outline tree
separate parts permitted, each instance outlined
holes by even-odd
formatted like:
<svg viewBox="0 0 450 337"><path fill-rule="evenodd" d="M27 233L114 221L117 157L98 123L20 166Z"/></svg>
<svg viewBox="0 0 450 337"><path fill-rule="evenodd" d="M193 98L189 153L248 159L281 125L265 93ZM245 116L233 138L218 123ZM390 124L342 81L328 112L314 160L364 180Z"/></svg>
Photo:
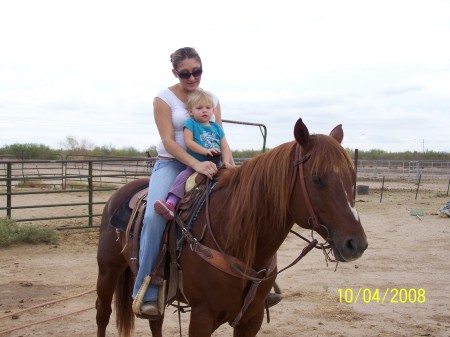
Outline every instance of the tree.
<svg viewBox="0 0 450 337"><path fill-rule="evenodd" d="M62 148L66 151L68 155L77 155L82 156L87 155L91 152L94 147L93 143L83 138L80 142L75 136L71 136L71 135L66 137L65 141L61 142L61 144Z"/></svg>

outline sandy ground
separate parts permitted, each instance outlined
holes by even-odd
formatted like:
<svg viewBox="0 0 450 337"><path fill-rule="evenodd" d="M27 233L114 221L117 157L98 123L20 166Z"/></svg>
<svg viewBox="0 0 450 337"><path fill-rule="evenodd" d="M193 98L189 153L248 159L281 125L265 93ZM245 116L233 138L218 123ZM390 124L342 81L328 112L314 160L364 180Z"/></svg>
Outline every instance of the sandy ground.
<svg viewBox="0 0 450 337"><path fill-rule="evenodd" d="M450 336L450 295L448 245L450 233L450 218L440 217L438 211L450 198L446 196L446 185L423 187L416 201L414 185L408 184L399 185L388 182L381 203L380 182L366 182L370 187L369 195L357 195L357 205L369 242L369 247L361 259L347 264L341 263L335 272L335 264L326 265L322 251L314 250L297 265L279 275L277 281L283 292L284 300L271 310L271 323L263 323L259 336ZM59 245L23 245L0 248L0 336L96 336L96 328L94 303L97 272L96 260L97 230L61 231ZM304 246L303 242L291 234L279 250L279 267L285 266L293 260ZM164 336L178 336L178 316L169 308L166 312ZM135 336L150 336L147 321L137 319ZM225 324L213 336L232 336L232 329ZM182 314L182 332L187 337L188 314ZM113 316L107 332L109 336L117 336ZM424 211L424 216L410 215L416 211ZM48 302L81 295L61 302ZM43 320L49 321L27 326L26 325ZM44 304L31 310L20 310ZM77 313L52 319L71 312Z"/></svg>

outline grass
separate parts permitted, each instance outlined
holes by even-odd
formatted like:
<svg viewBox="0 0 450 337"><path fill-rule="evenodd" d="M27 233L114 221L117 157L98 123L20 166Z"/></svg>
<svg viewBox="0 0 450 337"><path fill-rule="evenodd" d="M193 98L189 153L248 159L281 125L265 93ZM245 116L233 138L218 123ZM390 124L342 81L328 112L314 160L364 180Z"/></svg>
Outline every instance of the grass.
<svg viewBox="0 0 450 337"><path fill-rule="evenodd" d="M56 244L58 241L58 236L56 230L52 229L53 228L40 227L29 225L24 225L20 226L14 221L8 218L0 218L0 246L6 246L14 244L22 243L35 244L43 243L50 244Z"/></svg>
<svg viewBox="0 0 450 337"><path fill-rule="evenodd" d="M41 188L45 187L45 185L43 181L39 180L24 179L19 181L18 180L17 187L24 188Z"/></svg>
<svg viewBox="0 0 450 337"><path fill-rule="evenodd" d="M80 189L84 188L88 189L89 187L88 183L84 182L76 181L67 181L65 185L65 188L74 189ZM116 188L116 185L112 184L113 183L97 182L93 182L92 185L95 188Z"/></svg>

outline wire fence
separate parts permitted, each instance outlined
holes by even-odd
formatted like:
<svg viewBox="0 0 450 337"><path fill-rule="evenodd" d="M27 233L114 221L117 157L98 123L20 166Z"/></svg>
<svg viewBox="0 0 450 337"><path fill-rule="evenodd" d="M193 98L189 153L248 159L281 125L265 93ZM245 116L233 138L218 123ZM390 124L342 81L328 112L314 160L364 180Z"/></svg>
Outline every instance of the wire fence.
<svg viewBox="0 0 450 337"><path fill-rule="evenodd" d="M417 180L420 178L430 180L434 179L439 180L445 180L450 178L450 162L444 161L412 161L390 160L359 160L357 165L358 169L358 177L370 179L382 179L383 177L398 180Z"/></svg>
<svg viewBox="0 0 450 337"><path fill-rule="evenodd" d="M114 158L70 156L65 160L46 161L42 160L13 160L9 158L0 158L0 217L8 217L18 222L25 222L42 221L46 223L56 222L56 228L78 228L95 227L99 225L103 206L112 193L123 185L133 180L149 176L156 158L135 157L127 158L120 157ZM407 181L417 185L424 181L438 181L442 184L447 184L447 196L450 183L450 162L434 161L409 161L359 160L357 164L358 172L358 183L369 180L377 181L394 180ZM239 164L248 159L240 159L235 162Z"/></svg>
<svg viewBox="0 0 450 337"><path fill-rule="evenodd" d="M8 217L18 222L23 222L57 220L87 218L87 227L94 227L99 221L93 222L101 216L101 209L110 195L121 186L133 180L144 177L148 177L156 158L94 158L82 159L75 157L70 157L66 160L50 161L31 160L27 161L0 161L0 217Z"/></svg>

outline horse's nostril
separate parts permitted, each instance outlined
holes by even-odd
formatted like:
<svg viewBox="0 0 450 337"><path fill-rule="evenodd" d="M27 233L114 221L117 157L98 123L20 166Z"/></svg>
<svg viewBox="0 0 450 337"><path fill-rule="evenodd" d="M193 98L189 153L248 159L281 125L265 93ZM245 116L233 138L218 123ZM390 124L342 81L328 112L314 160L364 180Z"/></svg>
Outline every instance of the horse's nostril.
<svg viewBox="0 0 450 337"><path fill-rule="evenodd" d="M346 242L345 246L348 251L353 255L357 252L357 245L354 239L348 239Z"/></svg>

